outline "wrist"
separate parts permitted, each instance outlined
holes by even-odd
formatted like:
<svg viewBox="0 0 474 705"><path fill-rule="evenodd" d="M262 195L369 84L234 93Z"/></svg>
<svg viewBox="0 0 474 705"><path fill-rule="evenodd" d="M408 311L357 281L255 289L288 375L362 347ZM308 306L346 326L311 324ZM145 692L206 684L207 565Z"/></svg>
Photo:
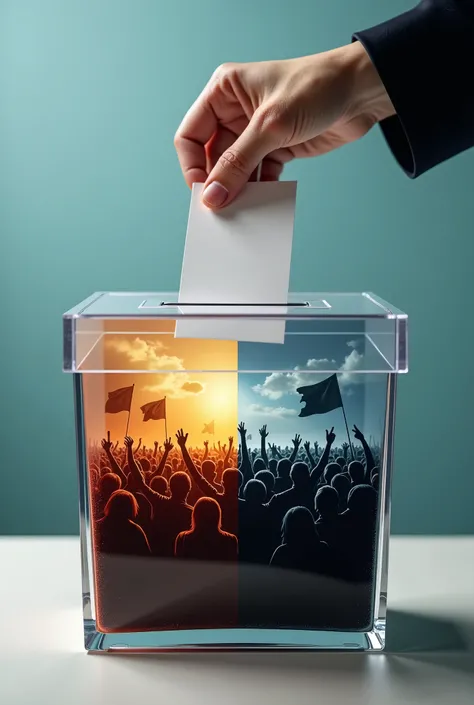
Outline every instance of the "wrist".
<svg viewBox="0 0 474 705"><path fill-rule="evenodd" d="M369 114L378 122L395 114L395 110L382 81L366 50L359 40L340 48L342 60L349 80L348 111L353 116L364 114Z"/></svg>

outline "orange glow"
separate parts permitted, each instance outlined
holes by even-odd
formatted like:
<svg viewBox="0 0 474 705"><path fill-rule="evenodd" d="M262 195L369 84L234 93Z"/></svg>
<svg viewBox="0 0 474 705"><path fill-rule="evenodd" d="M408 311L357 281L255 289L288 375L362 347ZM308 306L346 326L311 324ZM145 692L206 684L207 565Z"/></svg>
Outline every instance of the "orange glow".
<svg viewBox="0 0 474 705"><path fill-rule="evenodd" d="M166 396L168 434L173 440L177 429L182 427L189 435L189 445L202 446L204 440L227 442L228 436L237 437L238 378L237 373L237 345L235 341L222 341L175 339L172 334L150 332L150 321L147 331L132 334L119 332L121 328L114 323L114 331L106 334L100 347L101 363L106 370L122 370L118 372L82 374L87 441L100 441L110 430L111 440L123 442L128 415L125 411L115 414L105 414L105 404L109 391L134 384L134 390L128 433L137 440L141 438L144 445L151 447L156 439L161 445L165 437L165 422L151 420L144 423L140 407L148 402L159 400ZM215 437L202 434L203 425L215 420Z"/></svg>

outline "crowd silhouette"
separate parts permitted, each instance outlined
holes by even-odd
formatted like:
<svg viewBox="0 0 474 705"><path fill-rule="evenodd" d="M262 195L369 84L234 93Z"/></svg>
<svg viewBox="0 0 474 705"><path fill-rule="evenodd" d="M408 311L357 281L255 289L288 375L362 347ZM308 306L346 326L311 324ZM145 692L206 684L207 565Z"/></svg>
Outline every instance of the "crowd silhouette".
<svg viewBox="0 0 474 705"><path fill-rule="evenodd" d="M182 429L163 443L147 447L127 436L122 444L106 439L89 447L89 475L95 550L101 556L143 557L220 564L267 566L267 572L278 569L295 574L311 574L346 583L365 585L370 595L374 578L378 500L380 449L369 445L361 431L354 425L354 443L343 443L337 448L334 429L326 430L324 447L303 440L298 433L285 448L269 442L267 426L260 428L260 447L249 448L245 423L238 426L239 443L236 448L233 436L224 444L206 441L201 448L189 446L187 433Z"/></svg>

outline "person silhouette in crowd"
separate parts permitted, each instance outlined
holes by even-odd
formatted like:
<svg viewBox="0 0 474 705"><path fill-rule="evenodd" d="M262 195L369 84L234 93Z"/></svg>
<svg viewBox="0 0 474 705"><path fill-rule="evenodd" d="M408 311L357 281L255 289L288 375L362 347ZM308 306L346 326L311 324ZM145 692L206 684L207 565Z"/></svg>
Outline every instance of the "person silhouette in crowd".
<svg viewBox="0 0 474 705"><path fill-rule="evenodd" d="M204 460L201 465L201 473L206 480L211 484L218 490L223 490L217 480L216 464L211 460Z"/></svg>
<svg viewBox="0 0 474 705"><path fill-rule="evenodd" d="M275 528L280 527L283 518L290 508L297 506L302 506L307 508L311 513L314 512L314 497L318 483L325 468L329 457L332 445L336 438L333 427L330 431L326 431L326 445L323 453L316 467L310 472L307 463L299 461L293 464L290 473L292 484L291 488L273 496L269 504L272 517L272 521Z"/></svg>
<svg viewBox="0 0 474 705"><path fill-rule="evenodd" d="M174 544L177 534L190 527L192 507L186 501L191 488L191 483L187 474L181 471L175 472L171 477L169 483L170 497L161 494L147 485L133 455L133 441L132 437L125 437L125 444L128 464L132 478L138 489L148 500L153 510L153 515L151 533L151 543L154 555L161 556L172 556L174 552Z"/></svg>
<svg viewBox="0 0 474 705"><path fill-rule="evenodd" d="M364 481L369 482L370 478L370 474L376 464L372 451L367 442L364 435L356 425L354 425L353 428L354 437L361 443L366 462L365 468L365 472Z"/></svg>
<svg viewBox="0 0 474 705"><path fill-rule="evenodd" d="M326 544L320 541L316 532L313 515L306 507L297 506L290 509L283 517L281 543L271 557L270 564L277 567L300 571L323 574L327 573L330 560L329 548Z"/></svg>
<svg viewBox="0 0 474 705"><path fill-rule="evenodd" d="M292 482L290 478L291 464L289 458L283 458L278 460L277 467L277 475L275 479L274 494L278 494L287 490L291 488Z"/></svg>
<svg viewBox="0 0 474 705"><path fill-rule="evenodd" d="M116 473L108 472L101 476L98 485L97 510L97 516L103 516L104 510L107 503L113 493L121 488L121 478Z"/></svg>
<svg viewBox="0 0 474 705"><path fill-rule="evenodd" d="M239 504L239 525L238 529L239 551L239 559L244 562L257 563L268 563L271 556L272 545L271 540L269 507L266 503L267 490L265 484L258 479L252 479L247 482L243 491L244 501Z"/></svg>
<svg viewBox="0 0 474 705"><path fill-rule="evenodd" d="M318 514L318 518L315 525L317 533L320 539L328 544L331 549L337 550L337 545L339 538L340 519L339 516L339 495L335 488L327 485L318 489L315 499L315 506Z"/></svg>
<svg viewBox="0 0 474 705"><path fill-rule="evenodd" d="M270 470L260 470L255 476L255 480L260 480L265 485L266 491L266 502L268 503L274 495L275 477Z"/></svg>
<svg viewBox="0 0 474 705"><path fill-rule="evenodd" d="M336 462L329 462L324 471L323 476L325 484L330 485L333 479L336 475L341 473L341 465Z"/></svg>
<svg viewBox="0 0 474 705"><path fill-rule="evenodd" d="M242 473L238 470L234 468L228 468L224 471L222 479L222 491L218 490L209 482L204 478L195 465L186 447L188 436L181 428L176 435L177 442L182 454L183 460L193 480L202 492L204 496L215 499L219 503L222 513L222 525L224 530L234 535L238 535L239 506L243 501L239 496L240 489L242 485L243 479Z"/></svg>
<svg viewBox="0 0 474 705"><path fill-rule="evenodd" d="M354 487L363 483L364 483L365 475L366 471L364 465L359 460L354 460L349 463L348 470L351 482L351 486Z"/></svg>
<svg viewBox="0 0 474 705"><path fill-rule="evenodd" d="M268 469L276 479L277 474L277 470L278 460L275 458L270 458L268 464Z"/></svg>
<svg viewBox="0 0 474 705"><path fill-rule="evenodd" d="M341 540L339 545L340 559L340 564L344 566L346 576L352 580L368 582L373 578L376 534L377 502L377 493L371 485L360 484L353 487L349 493L347 502L348 508L340 517L341 529Z"/></svg>
<svg viewBox="0 0 474 705"><path fill-rule="evenodd" d="M253 462L253 464L252 469L254 477L259 471L264 471L268 468L265 462L262 457L257 457Z"/></svg>
<svg viewBox="0 0 474 705"><path fill-rule="evenodd" d="M147 537L143 529L134 521L138 512L138 504L132 493L119 489L112 494L107 503L104 510L104 517L96 522L96 530L97 542L100 552L106 554L118 554L134 556L146 556L150 554L150 548Z"/></svg>
<svg viewBox="0 0 474 705"><path fill-rule="evenodd" d="M208 497L202 497L196 503L192 511L191 526L189 530L179 533L176 538L174 554L179 558L207 561L236 561L238 553L238 544L236 536L224 531L221 525L222 514L220 506L215 499Z"/></svg>
<svg viewBox="0 0 474 705"><path fill-rule="evenodd" d="M340 473L334 476L331 481L331 486L337 491L339 500L338 511L340 513L344 512L347 508L347 499L349 492L351 488L351 480L346 474Z"/></svg>
<svg viewBox="0 0 474 705"><path fill-rule="evenodd" d="M149 484L151 489L155 492L163 496L169 497L169 487L167 479L163 476L153 476Z"/></svg>

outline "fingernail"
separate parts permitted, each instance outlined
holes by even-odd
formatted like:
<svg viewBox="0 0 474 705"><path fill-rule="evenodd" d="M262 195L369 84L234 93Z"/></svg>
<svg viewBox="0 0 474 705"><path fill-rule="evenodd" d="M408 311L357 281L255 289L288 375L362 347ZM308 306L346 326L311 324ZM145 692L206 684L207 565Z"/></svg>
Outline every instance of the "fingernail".
<svg viewBox="0 0 474 705"><path fill-rule="evenodd" d="M212 207L218 207L223 205L226 200L228 196L228 191L223 185L216 181L214 181L206 187L202 195L202 198L205 203Z"/></svg>

